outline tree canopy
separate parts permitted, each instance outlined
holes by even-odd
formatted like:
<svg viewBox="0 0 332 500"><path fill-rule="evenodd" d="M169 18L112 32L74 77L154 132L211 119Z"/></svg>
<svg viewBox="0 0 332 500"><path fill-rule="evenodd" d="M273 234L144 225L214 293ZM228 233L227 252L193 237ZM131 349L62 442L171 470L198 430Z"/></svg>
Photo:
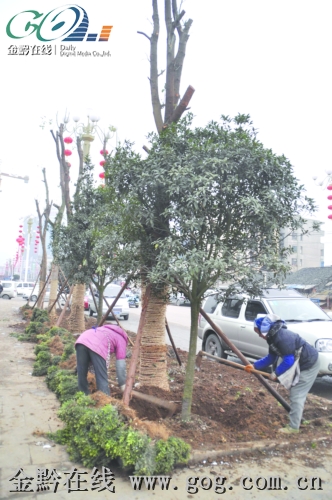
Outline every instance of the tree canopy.
<svg viewBox="0 0 332 500"><path fill-rule="evenodd" d="M314 212L315 208L313 201L305 195L304 189L295 177L291 163L285 156L275 154L260 142L249 116L240 114L234 118L223 116L220 123L211 122L205 127L192 127L193 116L189 115L177 124L169 125L160 135L150 134L149 155L145 158L134 152L132 143L127 142L118 148L113 156L108 159L106 171L109 189L113 197L120 196L125 202L122 208L131 215L140 231L140 240L144 248L142 263L151 281L157 283L164 283L182 290L191 301L191 335L184 397L185 409L182 416L189 417L197 338L197 321L200 302L206 290L214 286L217 280L240 284L243 290L255 295L263 285L263 271L272 271L277 283L288 268L283 257L288 253L280 240L280 229L288 227L291 231L303 227L305 217Z"/></svg>

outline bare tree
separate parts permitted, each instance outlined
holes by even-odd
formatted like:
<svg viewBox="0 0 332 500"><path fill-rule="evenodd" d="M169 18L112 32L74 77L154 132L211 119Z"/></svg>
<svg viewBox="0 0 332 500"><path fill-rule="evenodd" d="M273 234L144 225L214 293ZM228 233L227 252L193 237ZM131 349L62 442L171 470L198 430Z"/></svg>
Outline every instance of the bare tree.
<svg viewBox="0 0 332 500"><path fill-rule="evenodd" d="M163 104L160 98L159 77L165 73L165 69L159 72L158 67L158 47L160 28L160 22L158 6L158 0L152 0L153 13L152 17L153 21L153 31L150 37L144 32L138 31L138 33L143 35L150 41L150 86L152 106L155 123L158 133L161 133L164 128L170 123L177 122L188 107L188 105L194 92L194 88L190 84L180 100L180 88L183 65L186 52L186 48L189 37L189 31L193 22L190 18L182 24L182 20L185 14L184 10L178 12L177 0L165 0L164 4L165 6L164 18L167 34L167 39L165 91L165 101ZM164 117L162 112L164 107Z"/></svg>
<svg viewBox="0 0 332 500"><path fill-rule="evenodd" d="M45 185L46 196L45 205L43 212L41 211L38 200L35 200L38 217L40 234L40 238L42 249L42 257L40 273L39 278L39 290L41 291L44 287L46 279L47 269L47 257L46 238L48 226L53 224L50 220L50 215L52 204L49 199L49 190L47 181L46 176L46 169L44 168L42 169L43 177L43 181ZM37 305L38 309L42 307L44 294L41 294L38 299Z"/></svg>

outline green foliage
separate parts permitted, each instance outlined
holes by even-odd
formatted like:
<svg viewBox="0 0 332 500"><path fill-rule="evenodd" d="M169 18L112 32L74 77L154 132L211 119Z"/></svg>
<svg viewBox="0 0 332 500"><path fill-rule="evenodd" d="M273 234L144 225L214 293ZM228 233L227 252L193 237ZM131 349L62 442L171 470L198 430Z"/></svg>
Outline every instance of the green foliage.
<svg viewBox="0 0 332 500"><path fill-rule="evenodd" d="M118 215L107 206L103 191L96 188L93 176L93 167L89 160L84 166L72 208L72 214L67 225L60 228L56 243L53 249L57 261L66 274L71 276L75 283L84 283L89 284L92 280L97 287L100 293L104 290L105 286L118 276L127 274L137 267L136 257L137 253L137 245L131 245L129 252L128 245L123 239L122 223Z"/></svg>
<svg viewBox="0 0 332 500"><path fill-rule="evenodd" d="M61 356L55 356L50 353L49 350L45 349L45 344L40 346L36 346L37 353L37 357L33 367L32 376L39 376L46 375L48 370L51 365L56 365L62 360Z"/></svg>
<svg viewBox="0 0 332 500"><path fill-rule="evenodd" d="M44 322L35 321L31 321L27 327L25 329L25 334L20 336L19 339L20 340L26 341L37 342L37 336L40 334L44 333L47 329L47 327Z"/></svg>
<svg viewBox="0 0 332 500"><path fill-rule="evenodd" d="M92 399L78 391L72 399L68 400L63 404L58 413L60 419L65 423L65 427L49 436L57 442L66 445L71 459L82 463L87 467L102 465L106 466L111 460L117 459L123 467L130 468L136 474L148 474L169 472L175 464L187 462L189 457L189 446L179 439L170 438L166 441L153 441L146 435L130 427L124 420L115 407L108 405L101 408L96 408ZM49 387L58 390L58 385L66 376L66 371L52 367L48 369L47 382Z"/></svg>
<svg viewBox="0 0 332 500"><path fill-rule="evenodd" d="M58 327L54 326L55 327L50 328L47 333L49 337L59 336L60 337L67 337L71 335L69 331L63 328Z"/></svg>
<svg viewBox="0 0 332 500"><path fill-rule="evenodd" d="M70 400L78 391L77 376L73 374L71 370L60 369L56 366L50 366L47 371L47 375L46 380L47 385L57 396L61 403ZM56 360L58 357L55 357Z"/></svg>
<svg viewBox="0 0 332 500"><path fill-rule="evenodd" d="M31 319L32 322L36 321L41 323L48 322L49 320L49 316L47 311L48 310L35 308L33 311Z"/></svg>
<svg viewBox="0 0 332 500"><path fill-rule="evenodd" d="M190 446L179 438L171 437L165 441L159 440L156 444L156 464L155 473L169 473L174 467L174 465L179 464L187 463L189 456L190 450Z"/></svg>
<svg viewBox="0 0 332 500"><path fill-rule="evenodd" d="M62 357L62 361L64 361L68 359L75 351L75 341L73 341L64 345L64 351Z"/></svg>

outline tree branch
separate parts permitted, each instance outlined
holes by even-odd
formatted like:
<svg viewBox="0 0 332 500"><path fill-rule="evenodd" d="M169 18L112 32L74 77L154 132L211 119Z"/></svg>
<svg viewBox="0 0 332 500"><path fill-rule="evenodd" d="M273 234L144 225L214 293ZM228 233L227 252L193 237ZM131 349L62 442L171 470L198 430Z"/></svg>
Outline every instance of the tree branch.
<svg viewBox="0 0 332 500"><path fill-rule="evenodd" d="M172 116L170 122L171 123L177 122L179 120L186 109L190 101L195 90L192 86L189 86L186 91L179 104L174 111Z"/></svg>
<svg viewBox="0 0 332 500"><path fill-rule="evenodd" d="M163 126L163 120L162 118L158 84L158 53L157 53L159 33L160 29L158 7L158 0L153 0L152 4L153 6L153 32L150 39L150 86L153 114L156 126L158 133L162 132Z"/></svg>
<svg viewBox="0 0 332 500"><path fill-rule="evenodd" d="M145 33L141 31L137 31L137 33L142 35L145 36L151 43L151 37L150 37Z"/></svg>
<svg viewBox="0 0 332 500"><path fill-rule="evenodd" d="M174 108L177 103L179 99L180 95L180 87L181 77L183 66L183 64L186 52L186 47L189 37L189 31L193 21L190 19L185 23L183 31L179 34L179 45L176 57L174 63L175 68L174 83L174 91L176 99L174 103Z"/></svg>

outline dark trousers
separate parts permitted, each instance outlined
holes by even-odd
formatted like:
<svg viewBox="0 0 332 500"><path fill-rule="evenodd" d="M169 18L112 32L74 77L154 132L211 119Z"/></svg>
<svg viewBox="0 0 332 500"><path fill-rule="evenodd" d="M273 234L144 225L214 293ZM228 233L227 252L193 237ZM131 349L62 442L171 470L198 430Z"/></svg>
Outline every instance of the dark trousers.
<svg viewBox="0 0 332 500"><path fill-rule="evenodd" d="M78 385L79 391L81 391L88 395L90 394L87 378L89 364L92 363L94 368L97 386L97 389L110 396L110 391L109 387L107 369L106 364L106 360L83 344L76 344L77 371L78 379Z"/></svg>

